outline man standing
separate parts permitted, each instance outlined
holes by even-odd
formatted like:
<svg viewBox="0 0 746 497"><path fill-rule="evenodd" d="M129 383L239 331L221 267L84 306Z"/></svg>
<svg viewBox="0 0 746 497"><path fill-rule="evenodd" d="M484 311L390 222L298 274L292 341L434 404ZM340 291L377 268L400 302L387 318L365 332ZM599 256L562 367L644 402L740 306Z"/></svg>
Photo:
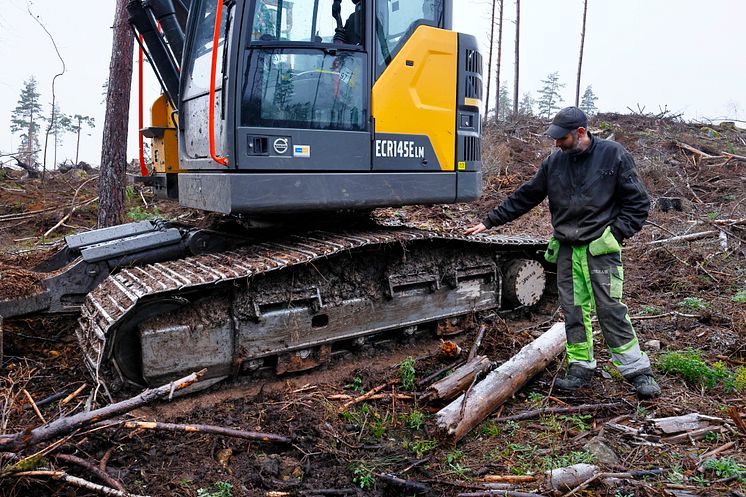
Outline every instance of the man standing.
<svg viewBox="0 0 746 497"><path fill-rule="evenodd" d="M545 255L548 262L556 262L559 297L566 318L567 352L569 366L564 378L558 379L555 384L559 389L573 391L590 384L596 365L593 355L591 311L595 310L605 340L610 349L613 363L624 377L632 383L641 398L651 398L660 394L660 389L653 376L648 357L641 350L626 307L622 302L623 269L621 258L621 243L639 231L647 218L650 201L637 173L633 159L621 144L593 137L587 130L587 116L577 107L566 107L556 115L547 131L559 149L544 160L534 178L524 184L488 215L483 222L466 229L466 235L476 234L514 220L548 198L554 232Z"/></svg>

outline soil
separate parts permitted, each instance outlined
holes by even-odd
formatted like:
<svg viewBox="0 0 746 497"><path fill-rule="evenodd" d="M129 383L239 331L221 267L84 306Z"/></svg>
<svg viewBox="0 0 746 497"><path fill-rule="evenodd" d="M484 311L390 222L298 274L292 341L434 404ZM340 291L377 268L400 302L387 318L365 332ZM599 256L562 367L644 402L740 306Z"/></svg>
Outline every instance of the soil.
<svg viewBox="0 0 746 497"><path fill-rule="evenodd" d="M647 226L625 246L625 302L643 348L650 354L663 395L655 400L638 401L631 386L616 373L600 336L596 336L597 373L590 387L572 396L555 391L552 383L564 366L558 358L456 446L439 443L430 434L438 406L417 401L427 383L406 391L398 380L402 364L413 358L416 381L457 360L441 354L441 340L426 332L394 338L337 355L327 364L311 372L280 377L257 375L173 401L154 404L131 413L139 419L175 423L198 423L291 436L295 441L290 447L194 432L113 429L76 433L36 464L102 483L91 471L54 457L55 453L73 454L103 468L131 492L145 495L224 496L313 495L412 495L412 491L386 483L385 473L426 484L435 497L485 489L484 475L535 475L536 481L516 484L514 490L548 495L542 471L591 460L604 471L615 472L665 468L661 476L594 483L574 495L738 495L746 490L746 426L731 420L722 431L678 443L665 440L651 426L650 419L694 413L741 421L746 410L746 196L745 183L746 130L643 116L602 114L592 120L591 131L602 138L612 136L631 152L654 202ZM63 236L95 227L97 203L82 206L49 234L42 236L69 212L97 195L95 172L48 173L45 179L23 179L6 169L0 177L0 296L32 294L34 279L29 270L64 244ZM75 339L76 318L38 316L4 322L4 358L0 388L0 434L10 434L41 425L23 390L37 401L87 385L75 399L63 406L58 400L38 408L47 421L84 410L91 383ZM535 120L486 129L483 146L484 194L480 201L466 205L431 205L376 210L374 218L433 230L458 231L482 219L485 213L533 175L552 144L542 136L545 125ZM441 328L461 332L450 337L467 354L481 324L488 330L478 352L500 364L560 317L552 291L535 308L517 313L482 313ZM147 190L133 185L128 194L128 209L134 217L153 214L191 224L212 225L225 221L153 198ZM4 475L0 468L0 496L89 495L96 494L50 478ZM712 384L688 379L664 366L673 352L696 352L716 374ZM552 232L545 202L518 221L502 227L497 232L547 238ZM614 406L572 415L544 415L523 421L503 422L499 418L535 409L615 402ZM350 398L388 382L382 398L356 404L340 415L339 408ZM616 461L590 455L588 442L601 440L617 457ZM715 233L696 240L650 244L670 237L708 231ZM635 437L613 429L614 424L641 430ZM703 454L724 447L711 463L702 463ZM10 457L0 460L7 470ZM680 147L684 143L702 154ZM28 457L34 449L17 453Z"/></svg>

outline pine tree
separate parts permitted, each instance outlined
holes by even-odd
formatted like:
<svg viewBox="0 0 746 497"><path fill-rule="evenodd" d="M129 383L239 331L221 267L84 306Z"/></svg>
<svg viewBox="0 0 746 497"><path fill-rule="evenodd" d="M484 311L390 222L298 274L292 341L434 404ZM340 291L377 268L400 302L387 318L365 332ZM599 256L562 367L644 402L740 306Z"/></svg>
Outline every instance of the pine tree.
<svg viewBox="0 0 746 497"><path fill-rule="evenodd" d="M124 221L126 213L124 203L126 186L126 152L130 95L133 60L133 37L127 21L127 0L116 0L115 5L114 33L112 47L112 57L110 63L101 157L99 180L99 202L98 227L113 226Z"/></svg>
<svg viewBox="0 0 746 497"><path fill-rule="evenodd" d="M76 142L76 146L75 165L79 164L78 158L79 154L80 136L83 125L93 128L95 126L95 122L94 118L88 116L84 116L79 114L75 114L72 119L73 119L71 124L69 130L77 135Z"/></svg>
<svg viewBox="0 0 746 497"><path fill-rule="evenodd" d="M537 102L538 107L537 112L540 117L550 118L560 109L559 105L561 101L559 90L565 87L565 85L559 82L559 72L555 72L548 75L546 80L542 80L543 87L538 92L540 96Z"/></svg>
<svg viewBox="0 0 746 497"><path fill-rule="evenodd" d="M39 144L38 135L40 127L40 122L44 119L41 115L41 105L39 101L40 95L37 90L37 83L33 75L25 82L16 106L11 115L11 132L15 133L20 132L21 142L18 151L21 160L28 165L34 167L39 149Z"/></svg>
<svg viewBox="0 0 746 497"><path fill-rule="evenodd" d="M535 101L532 96L530 92L525 92L519 104L519 113L524 116L534 116L534 109Z"/></svg>
<svg viewBox="0 0 746 497"><path fill-rule="evenodd" d="M588 85L583 94L579 108L584 111L587 115L591 115L595 114L598 110L595 104L598 98L595 95L592 89L592 85Z"/></svg>
<svg viewBox="0 0 746 497"><path fill-rule="evenodd" d="M511 116L512 106L512 102L506 80L500 87L499 92L499 97L500 105L498 115L495 117L500 121L507 121Z"/></svg>
<svg viewBox="0 0 746 497"><path fill-rule="evenodd" d="M72 122L70 117L60 111L58 104L54 104L54 111L52 114L53 118L49 119L48 133L54 136L54 151L53 168L57 163L57 154L58 146L62 144L63 133L71 131L71 124Z"/></svg>

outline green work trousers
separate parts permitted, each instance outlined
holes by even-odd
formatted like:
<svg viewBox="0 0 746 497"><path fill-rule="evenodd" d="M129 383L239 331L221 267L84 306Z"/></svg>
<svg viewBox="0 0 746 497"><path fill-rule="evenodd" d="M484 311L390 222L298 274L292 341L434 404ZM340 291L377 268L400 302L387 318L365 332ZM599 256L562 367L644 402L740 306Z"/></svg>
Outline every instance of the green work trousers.
<svg viewBox="0 0 746 497"><path fill-rule="evenodd" d="M557 270L557 281L560 301L565 315L567 343L566 347L569 363L592 369L596 367L593 352L591 314L595 311L604 339L611 352L612 362L624 377L630 378L642 373L650 373L650 360L641 350L626 307L622 302L623 272L621 257L621 248L608 230L603 236L589 245L575 246L554 242Z"/></svg>

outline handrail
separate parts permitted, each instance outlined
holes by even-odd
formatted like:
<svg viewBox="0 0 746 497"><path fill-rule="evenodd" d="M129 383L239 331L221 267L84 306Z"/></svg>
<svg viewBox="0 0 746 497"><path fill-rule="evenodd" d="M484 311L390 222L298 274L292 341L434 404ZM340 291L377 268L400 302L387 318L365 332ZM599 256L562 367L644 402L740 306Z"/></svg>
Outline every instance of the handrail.
<svg viewBox="0 0 746 497"><path fill-rule="evenodd" d="M213 36L212 57L211 68L209 101L208 120L208 127L210 154L214 161L224 166L228 167L228 161L227 157L220 157L216 155L215 142L215 85L217 57L217 49L219 38L221 23L223 0L218 0L217 4L215 24Z"/></svg>
<svg viewBox="0 0 746 497"><path fill-rule="evenodd" d="M139 145L139 156L141 176L148 176L148 171L145 163L144 154L144 141L143 130L144 126L143 107L143 59L144 55L142 45L143 47L143 39L142 35L139 35L139 49L138 72L138 101L139 105L138 112L138 123Z"/></svg>

